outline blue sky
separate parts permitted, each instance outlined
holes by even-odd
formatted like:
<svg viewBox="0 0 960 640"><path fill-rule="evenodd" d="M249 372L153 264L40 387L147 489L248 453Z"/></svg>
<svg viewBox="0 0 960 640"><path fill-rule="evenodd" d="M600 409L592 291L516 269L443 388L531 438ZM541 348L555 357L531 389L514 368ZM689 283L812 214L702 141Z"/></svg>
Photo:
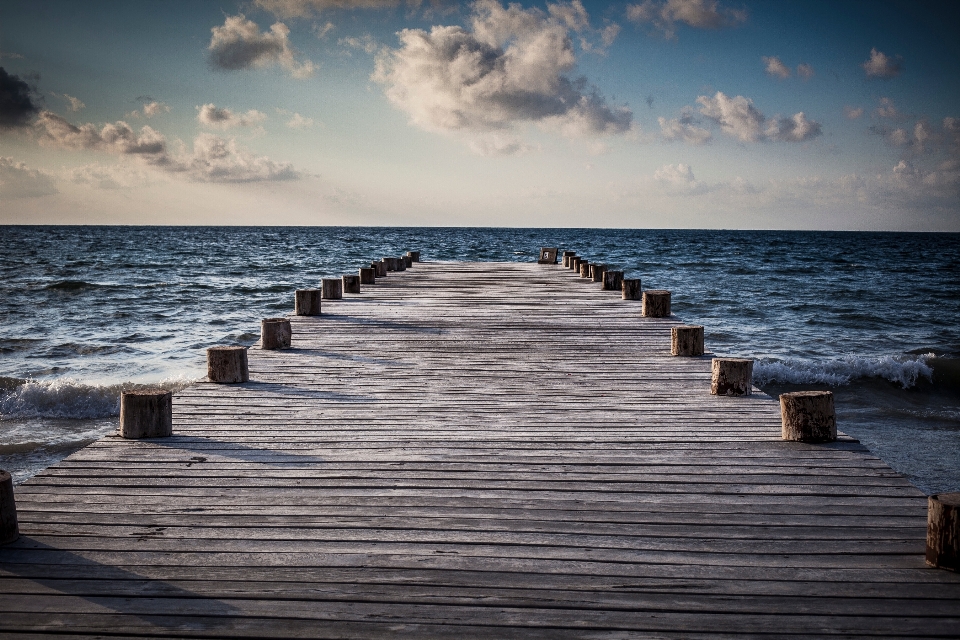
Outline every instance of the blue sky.
<svg viewBox="0 0 960 640"><path fill-rule="evenodd" d="M241 2L59 2L4 0L0 6L0 105L0 223L453 225L934 230L960 231L960 11L954 3L894 2L730 2L707 0L646 0L618 3L405 2L400 0L253 0Z"/></svg>

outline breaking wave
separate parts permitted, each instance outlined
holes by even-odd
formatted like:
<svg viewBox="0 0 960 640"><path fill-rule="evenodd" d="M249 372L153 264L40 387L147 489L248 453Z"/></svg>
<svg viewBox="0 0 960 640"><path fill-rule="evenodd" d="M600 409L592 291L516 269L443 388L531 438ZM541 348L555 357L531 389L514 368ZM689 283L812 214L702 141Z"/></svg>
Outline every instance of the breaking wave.
<svg viewBox="0 0 960 640"><path fill-rule="evenodd" d="M841 386L863 378L882 378L906 388L912 388L922 378L932 382L934 377L933 361L935 357L933 353L916 355L869 357L851 356L829 360L817 361L794 359L779 360L769 359L760 359L754 363L754 381L761 386L768 384L825 384L831 386Z"/></svg>

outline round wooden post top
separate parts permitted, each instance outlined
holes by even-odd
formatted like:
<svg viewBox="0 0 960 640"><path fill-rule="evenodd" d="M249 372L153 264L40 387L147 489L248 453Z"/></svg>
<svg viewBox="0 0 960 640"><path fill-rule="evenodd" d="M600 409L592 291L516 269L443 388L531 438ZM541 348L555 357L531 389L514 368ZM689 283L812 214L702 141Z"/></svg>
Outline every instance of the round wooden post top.
<svg viewBox="0 0 960 640"><path fill-rule="evenodd" d="M125 439L157 438L168 437L172 435L172 391L156 388L125 391L121 394L119 435Z"/></svg>
<svg viewBox="0 0 960 640"><path fill-rule="evenodd" d="M295 315L312 316L321 315L321 303L322 293L320 289L299 289L295 291Z"/></svg>
<svg viewBox="0 0 960 640"><path fill-rule="evenodd" d="M247 347L239 346L215 346L207 348L208 377L211 382L218 383L240 383L249 381L249 374L247 352Z"/></svg>
<svg viewBox="0 0 960 640"><path fill-rule="evenodd" d="M19 537L18 524L12 478L11 474L4 470L0 470L0 545L4 545L16 541Z"/></svg>
<svg viewBox="0 0 960 640"><path fill-rule="evenodd" d="M356 294L361 293L360 280L359 274L357 275L342 275L342 287L343 293Z"/></svg>
<svg viewBox="0 0 960 640"><path fill-rule="evenodd" d="M671 354L674 356L682 356L689 357L702 356L704 352L704 327L699 325L688 325L686 326L677 326L671 328Z"/></svg>
<svg viewBox="0 0 960 640"><path fill-rule="evenodd" d="M591 264L585 260L580 262L579 267L579 274L581 278L589 278Z"/></svg>
<svg viewBox="0 0 960 640"><path fill-rule="evenodd" d="M711 362L711 394L718 395L738 396L751 395L752 391L752 378L753 360L738 358L713 358Z"/></svg>
<svg viewBox="0 0 960 640"><path fill-rule="evenodd" d="M960 571L960 493L946 493L929 496L928 501L928 520L925 561L928 565L953 571Z"/></svg>
<svg viewBox="0 0 960 640"><path fill-rule="evenodd" d="M343 287L343 283L341 278L325 278L321 280L322 299L342 299Z"/></svg>
<svg viewBox="0 0 960 640"><path fill-rule="evenodd" d="M265 350L290 349L292 337L292 330L290 322L287 318L267 318L261 320L261 348Z"/></svg>
<svg viewBox="0 0 960 640"><path fill-rule="evenodd" d="M667 290L651 290L642 291L642 304L641 315L645 317L669 317L671 314L671 292Z"/></svg>
<svg viewBox="0 0 960 640"><path fill-rule="evenodd" d="M783 440L806 442L828 442L836 440L836 425L834 399L832 391L799 391L781 394L780 399L782 426L782 436Z"/></svg>
<svg viewBox="0 0 960 640"><path fill-rule="evenodd" d="M375 284L376 273L376 269L371 267L361 267L358 271L359 278L360 280L360 284Z"/></svg>

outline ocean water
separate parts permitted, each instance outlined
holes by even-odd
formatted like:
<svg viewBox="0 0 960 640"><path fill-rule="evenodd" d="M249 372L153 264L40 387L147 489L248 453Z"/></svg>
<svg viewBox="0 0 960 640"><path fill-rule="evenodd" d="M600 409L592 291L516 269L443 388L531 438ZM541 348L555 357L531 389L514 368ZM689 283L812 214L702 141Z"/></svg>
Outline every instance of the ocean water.
<svg viewBox="0 0 960 640"><path fill-rule="evenodd" d="M629 277L641 277L644 288L671 289L673 312L687 322L705 325L706 347L717 354L755 358L755 383L770 394L796 389L831 388L836 396L839 428L857 438L928 494L960 489L960 235L840 232L449 228L263 227L124 227L0 226L0 466L12 472L19 482L118 426L119 392L138 384L180 389L205 375L205 347L220 343L253 344L258 339L260 318L291 313L294 289L317 285L321 278L348 273L372 259L418 249L426 261L535 261L540 246L556 246L623 269Z"/></svg>

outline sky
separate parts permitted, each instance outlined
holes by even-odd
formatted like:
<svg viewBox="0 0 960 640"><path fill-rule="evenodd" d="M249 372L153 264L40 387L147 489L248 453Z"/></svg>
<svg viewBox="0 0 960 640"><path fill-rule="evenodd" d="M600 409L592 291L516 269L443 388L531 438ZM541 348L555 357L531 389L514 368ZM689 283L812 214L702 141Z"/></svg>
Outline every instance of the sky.
<svg viewBox="0 0 960 640"><path fill-rule="evenodd" d="M380 0L106 1L0 0L0 224L323 225L787 229L960 231L960 2L650 0L631 2L537 2Z"/></svg>

